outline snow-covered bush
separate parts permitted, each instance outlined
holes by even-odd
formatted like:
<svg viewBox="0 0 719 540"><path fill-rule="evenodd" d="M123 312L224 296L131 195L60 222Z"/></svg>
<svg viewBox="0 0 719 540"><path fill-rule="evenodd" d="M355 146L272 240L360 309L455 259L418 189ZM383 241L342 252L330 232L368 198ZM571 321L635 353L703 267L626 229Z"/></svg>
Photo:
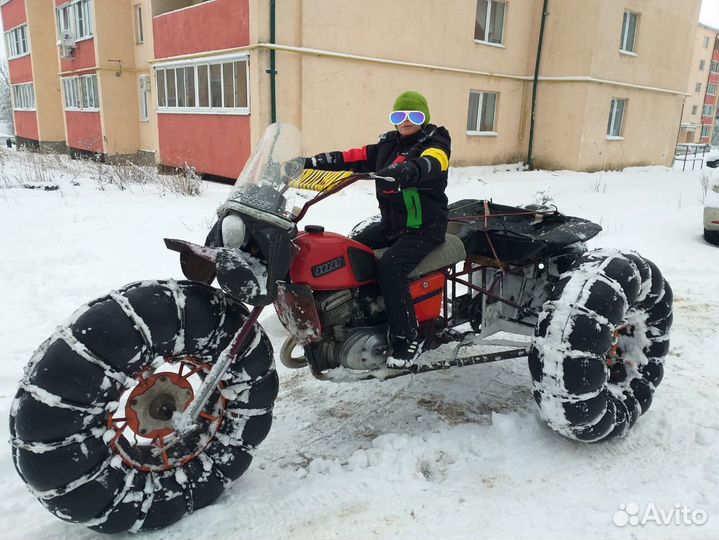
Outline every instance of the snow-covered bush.
<svg viewBox="0 0 719 540"><path fill-rule="evenodd" d="M158 175L158 183L163 189L176 194L187 196L198 196L201 192L202 184L202 180L193 167L186 165L174 175Z"/></svg>

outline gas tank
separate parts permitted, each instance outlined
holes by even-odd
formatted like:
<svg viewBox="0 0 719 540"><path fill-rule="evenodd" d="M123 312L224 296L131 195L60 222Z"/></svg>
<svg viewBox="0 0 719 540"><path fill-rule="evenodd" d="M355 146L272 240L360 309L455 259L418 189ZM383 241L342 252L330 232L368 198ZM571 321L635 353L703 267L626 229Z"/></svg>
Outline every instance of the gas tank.
<svg viewBox="0 0 719 540"><path fill-rule="evenodd" d="M307 225L304 233L299 234L293 241L299 249L299 254L294 256L290 268L290 278L293 284L308 284L314 291L354 288L371 283L376 280L376 260L372 249L360 243L339 234L324 231L323 227Z"/></svg>

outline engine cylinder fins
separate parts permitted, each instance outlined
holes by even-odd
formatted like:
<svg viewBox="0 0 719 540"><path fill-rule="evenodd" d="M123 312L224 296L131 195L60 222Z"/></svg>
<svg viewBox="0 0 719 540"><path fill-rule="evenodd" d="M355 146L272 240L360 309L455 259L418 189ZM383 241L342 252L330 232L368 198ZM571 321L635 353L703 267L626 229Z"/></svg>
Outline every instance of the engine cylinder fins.
<svg viewBox="0 0 719 540"><path fill-rule="evenodd" d="M550 427L566 437L585 442L593 442L624 436L640 416L650 408L656 387L663 377L663 360L668 351L668 334L671 324L671 290L655 265L636 254L623 254L617 251L601 250L583 254L556 285L539 318L528 357L535 397L542 416Z"/></svg>
<svg viewBox="0 0 719 540"><path fill-rule="evenodd" d="M194 375L201 380L246 321L248 310L216 289L198 281L139 281L83 306L33 357L17 394L11 414L12 454L16 469L44 506L62 520L79 523L104 534L164 528L192 511L212 503L228 483L241 475L249 466L253 449L266 437L272 422L272 410L278 387L271 342L258 324L223 380L224 387L216 389L197 423L199 429L160 451L149 444L132 450L134 439L118 436L115 429L128 424L128 411L136 415L135 426L172 443L171 416L185 406L193 391L192 385L178 379L183 374L162 372L183 359L196 358L205 366ZM144 380L147 388L136 392L127 406L120 403L123 395L129 394ZM77 379L92 387L84 390ZM114 444L122 445L124 455L118 451Z"/></svg>
<svg viewBox="0 0 719 540"><path fill-rule="evenodd" d="M338 290L327 295L323 295L318 298L317 303L318 312L324 329L329 329L344 324L351 318L353 298L350 289Z"/></svg>

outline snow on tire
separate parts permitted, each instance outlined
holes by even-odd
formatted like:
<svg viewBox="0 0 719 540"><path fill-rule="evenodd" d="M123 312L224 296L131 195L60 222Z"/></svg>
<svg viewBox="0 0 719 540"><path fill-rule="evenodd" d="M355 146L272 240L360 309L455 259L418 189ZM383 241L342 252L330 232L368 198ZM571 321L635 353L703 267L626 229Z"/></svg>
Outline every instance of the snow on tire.
<svg viewBox="0 0 719 540"><path fill-rule="evenodd" d="M597 250L582 255L570 270L563 274L556 285L539 318L529 355L529 366L533 381L534 396L542 416L552 429L569 438L586 442L593 442L625 435L641 415L651 407L653 395L663 376L663 359L669 348L669 332L672 322L672 290L655 265L637 254L606 250Z"/></svg>
<svg viewBox="0 0 719 540"><path fill-rule="evenodd" d="M266 436L272 423L272 409L278 388L271 343L259 324L198 418L199 429L181 438L175 437L171 417L192 402L194 392L248 316L246 308L210 286L198 282L169 280L134 283L83 306L33 354L12 406L10 422L13 459L19 474L42 504L61 519L84 524L94 530L109 533L155 529L170 525L186 514L212 503L229 483L243 474L252 460L252 451Z"/></svg>

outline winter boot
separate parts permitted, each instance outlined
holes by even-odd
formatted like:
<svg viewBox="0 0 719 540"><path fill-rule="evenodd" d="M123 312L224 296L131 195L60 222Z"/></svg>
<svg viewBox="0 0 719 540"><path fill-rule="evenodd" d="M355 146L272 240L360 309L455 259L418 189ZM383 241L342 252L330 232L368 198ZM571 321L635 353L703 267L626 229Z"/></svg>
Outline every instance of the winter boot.
<svg viewBox="0 0 719 540"><path fill-rule="evenodd" d="M386 361L387 368L400 369L412 369L415 365L415 360L421 352L422 341L414 340L408 343L398 343L393 346L392 351Z"/></svg>

